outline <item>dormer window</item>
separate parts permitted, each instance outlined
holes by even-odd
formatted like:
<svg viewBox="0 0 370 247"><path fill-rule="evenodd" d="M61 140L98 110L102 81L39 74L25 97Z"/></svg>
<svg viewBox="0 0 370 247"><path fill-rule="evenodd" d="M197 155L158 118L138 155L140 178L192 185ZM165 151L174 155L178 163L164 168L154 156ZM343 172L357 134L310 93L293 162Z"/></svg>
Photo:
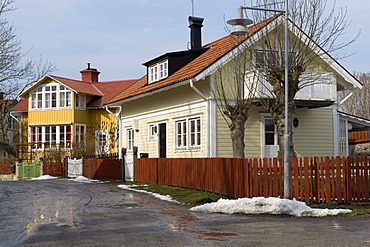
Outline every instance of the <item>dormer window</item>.
<svg viewBox="0 0 370 247"><path fill-rule="evenodd" d="M86 108L86 95L82 94L76 94L75 97L75 104L76 108L78 108L82 109Z"/></svg>
<svg viewBox="0 0 370 247"><path fill-rule="evenodd" d="M166 60L155 64L151 65L148 70L149 75L148 76L149 80L148 82L149 84L155 82L156 82L165 78L168 77L168 60Z"/></svg>

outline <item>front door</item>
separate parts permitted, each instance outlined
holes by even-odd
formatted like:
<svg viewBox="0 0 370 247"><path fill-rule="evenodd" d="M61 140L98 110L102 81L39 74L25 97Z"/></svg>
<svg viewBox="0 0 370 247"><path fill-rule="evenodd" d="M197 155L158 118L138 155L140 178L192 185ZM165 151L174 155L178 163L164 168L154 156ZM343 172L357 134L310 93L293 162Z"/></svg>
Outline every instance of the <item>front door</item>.
<svg viewBox="0 0 370 247"><path fill-rule="evenodd" d="M268 116L263 116L263 148L264 150L263 157L277 157L279 149L278 140L278 139L274 122L272 118Z"/></svg>
<svg viewBox="0 0 370 247"><path fill-rule="evenodd" d="M159 140L159 157L162 158L166 158L167 156L167 147L166 127L166 123L160 123L159 125L158 123L159 133L158 132Z"/></svg>

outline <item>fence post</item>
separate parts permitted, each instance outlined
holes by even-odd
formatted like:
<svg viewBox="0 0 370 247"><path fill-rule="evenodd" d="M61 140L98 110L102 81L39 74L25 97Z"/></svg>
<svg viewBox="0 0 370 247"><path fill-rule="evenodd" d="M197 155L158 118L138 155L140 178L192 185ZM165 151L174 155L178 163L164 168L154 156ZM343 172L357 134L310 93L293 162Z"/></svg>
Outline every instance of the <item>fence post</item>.
<svg viewBox="0 0 370 247"><path fill-rule="evenodd" d="M68 161L69 157L67 155L64 160L65 164L65 173L67 179L68 177Z"/></svg>
<svg viewBox="0 0 370 247"><path fill-rule="evenodd" d="M127 150L126 148L122 148L122 152L121 150L122 156L122 169L121 173L122 177L122 181L125 182L125 158Z"/></svg>

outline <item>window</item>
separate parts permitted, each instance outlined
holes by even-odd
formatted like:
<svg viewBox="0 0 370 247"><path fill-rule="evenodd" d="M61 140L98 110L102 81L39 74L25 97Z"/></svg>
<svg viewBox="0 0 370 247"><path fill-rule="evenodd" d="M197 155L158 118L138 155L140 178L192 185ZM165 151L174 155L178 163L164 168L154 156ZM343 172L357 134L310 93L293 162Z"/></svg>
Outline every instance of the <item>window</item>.
<svg viewBox="0 0 370 247"><path fill-rule="evenodd" d="M57 106L57 86L46 86L45 89L45 108L56 108Z"/></svg>
<svg viewBox="0 0 370 247"><path fill-rule="evenodd" d="M82 108L82 109L86 108L86 95L80 94L76 94L75 100L75 104L76 108Z"/></svg>
<svg viewBox="0 0 370 247"><path fill-rule="evenodd" d="M31 138L31 142L33 143L32 148L33 149L41 149L42 147L42 127L40 126L34 126L30 128Z"/></svg>
<svg viewBox="0 0 370 247"><path fill-rule="evenodd" d="M31 109L56 109L60 107L71 107L71 91L65 87L58 84L53 84L51 85L42 85L36 89L32 92L30 97L31 103Z"/></svg>
<svg viewBox="0 0 370 247"><path fill-rule="evenodd" d="M86 133L86 129L85 125L76 124L75 131L75 140L79 147L84 147L85 145L86 140L85 139Z"/></svg>
<svg viewBox="0 0 370 247"><path fill-rule="evenodd" d="M149 135L148 135L150 140L155 138L157 134L157 125L155 124L150 124L148 127L148 131Z"/></svg>
<svg viewBox="0 0 370 247"><path fill-rule="evenodd" d="M191 118L183 119L175 121L176 135L176 139L175 141L176 149L200 149L201 147L201 118L199 117L193 117L195 118Z"/></svg>
<svg viewBox="0 0 370 247"><path fill-rule="evenodd" d="M285 52L280 53L276 51L270 51L256 50L254 51L255 59L255 65L257 69L261 70L274 67L277 66L285 66ZM289 63L289 67L291 63L293 58L291 51L288 55Z"/></svg>
<svg viewBox="0 0 370 247"><path fill-rule="evenodd" d="M134 138L135 134L134 135L135 131L133 128L127 128L126 131L126 139L127 149L128 151L132 151L135 144Z"/></svg>
<svg viewBox="0 0 370 247"><path fill-rule="evenodd" d="M39 88L35 90L34 91L31 95L31 108L34 109L41 109L42 107L42 87Z"/></svg>
<svg viewBox="0 0 370 247"><path fill-rule="evenodd" d="M160 62L149 67L148 71L149 73L148 77L149 79L148 84L149 82L149 84L163 79L167 77L168 75L168 60L167 60Z"/></svg>
<svg viewBox="0 0 370 247"><path fill-rule="evenodd" d="M67 125L68 126L61 126L60 129L60 147L65 148L71 148L71 126Z"/></svg>
<svg viewBox="0 0 370 247"><path fill-rule="evenodd" d="M45 126L45 147L48 148L55 146L56 146L57 140L57 126Z"/></svg>
<svg viewBox="0 0 370 247"><path fill-rule="evenodd" d="M273 119L271 118L267 118L266 116L265 121L265 145L277 145L277 142L275 137L276 135L275 129L275 125Z"/></svg>
<svg viewBox="0 0 370 247"><path fill-rule="evenodd" d="M67 87L61 86L60 87L60 107L71 107L71 91L66 88Z"/></svg>
<svg viewBox="0 0 370 247"><path fill-rule="evenodd" d="M191 147L196 147L200 146L201 142L201 127L200 118L194 118L196 119L191 119L189 120L190 124L190 143L189 143Z"/></svg>
<svg viewBox="0 0 370 247"><path fill-rule="evenodd" d="M44 148L50 148L58 146L62 148L71 148L71 125L52 125L50 126L34 126L30 127L30 131L31 141L35 143L32 147L32 149L41 149L44 143Z"/></svg>
<svg viewBox="0 0 370 247"><path fill-rule="evenodd" d="M103 155L108 154L110 150L109 145L109 131L107 130L96 130L95 133L95 137L96 139L95 144L96 148L95 151L96 155Z"/></svg>

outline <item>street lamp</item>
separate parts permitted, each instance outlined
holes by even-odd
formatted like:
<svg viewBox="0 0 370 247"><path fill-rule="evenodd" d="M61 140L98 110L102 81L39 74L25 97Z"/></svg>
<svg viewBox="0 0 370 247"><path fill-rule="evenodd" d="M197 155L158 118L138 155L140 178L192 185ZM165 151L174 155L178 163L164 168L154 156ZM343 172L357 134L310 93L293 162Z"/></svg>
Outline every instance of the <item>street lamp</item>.
<svg viewBox="0 0 370 247"><path fill-rule="evenodd" d="M288 58L289 60L288 51L288 0L285 0L285 10L279 10L262 8L252 7L240 6L237 11L238 17L234 19L227 21L227 23L233 26L231 33L233 35L244 35L248 33L247 26L248 25L253 23L253 21L249 19L245 19L243 16L243 10L247 9L252 10L268 11L271 12L284 13L285 17L285 55L284 53L285 61L285 121L284 144L284 198L289 199L290 197L290 175L289 152L290 148L289 141L289 136L290 134L288 130L289 121L288 120L288 81L289 65Z"/></svg>

